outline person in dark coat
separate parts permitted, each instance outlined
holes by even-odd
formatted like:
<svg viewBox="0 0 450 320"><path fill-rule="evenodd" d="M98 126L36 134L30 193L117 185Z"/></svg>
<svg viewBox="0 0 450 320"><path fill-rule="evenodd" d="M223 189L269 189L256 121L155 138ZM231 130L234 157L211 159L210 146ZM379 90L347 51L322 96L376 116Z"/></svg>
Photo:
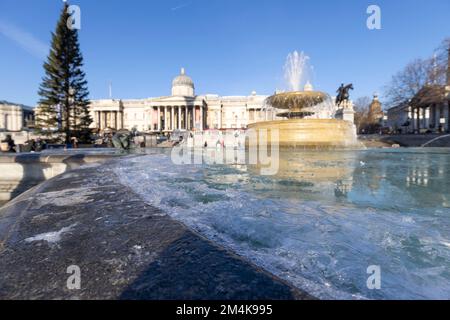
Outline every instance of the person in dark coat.
<svg viewBox="0 0 450 320"><path fill-rule="evenodd" d="M5 140L2 141L2 143L7 143L8 145L8 152L15 153L16 151L16 146L14 140L13 140L11 135L7 135Z"/></svg>

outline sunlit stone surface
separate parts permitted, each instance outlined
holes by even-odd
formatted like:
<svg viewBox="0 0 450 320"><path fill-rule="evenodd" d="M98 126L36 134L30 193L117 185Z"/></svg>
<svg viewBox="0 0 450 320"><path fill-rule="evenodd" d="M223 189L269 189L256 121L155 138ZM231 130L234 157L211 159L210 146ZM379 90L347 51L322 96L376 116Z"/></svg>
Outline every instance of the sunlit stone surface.
<svg viewBox="0 0 450 320"><path fill-rule="evenodd" d="M253 129L259 132L264 129L267 134L269 144L277 142L272 140L272 131L277 130L279 137L278 143L280 147L289 147L322 148L336 148L361 147L358 142L353 123L336 119L288 119L290 120L271 121L258 123L249 125L249 129Z"/></svg>

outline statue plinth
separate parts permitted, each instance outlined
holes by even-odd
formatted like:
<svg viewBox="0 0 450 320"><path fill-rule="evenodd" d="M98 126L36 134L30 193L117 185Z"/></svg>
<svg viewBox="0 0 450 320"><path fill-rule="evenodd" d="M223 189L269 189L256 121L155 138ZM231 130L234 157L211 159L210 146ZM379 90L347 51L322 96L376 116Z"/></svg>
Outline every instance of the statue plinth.
<svg viewBox="0 0 450 320"><path fill-rule="evenodd" d="M342 102L335 115L336 119L340 119L346 121L348 121L354 124L355 119L354 118L355 112L353 106L353 102L351 101L346 101Z"/></svg>

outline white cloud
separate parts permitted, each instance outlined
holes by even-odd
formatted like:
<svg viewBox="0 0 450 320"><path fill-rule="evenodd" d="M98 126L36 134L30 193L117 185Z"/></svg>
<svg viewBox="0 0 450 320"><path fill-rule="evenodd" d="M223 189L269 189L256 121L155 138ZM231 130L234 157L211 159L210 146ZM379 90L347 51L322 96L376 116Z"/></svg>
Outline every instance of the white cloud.
<svg viewBox="0 0 450 320"><path fill-rule="evenodd" d="M189 3L182 4L175 7L171 8L172 11L176 11L182 9L191 5L193 3L191 2L187 2Z"/></svg>
<svg viewBox="0 0 450 320"><path fill-rule="evenodd" d="M8 38L14 42L28 52L34 56L40 59L45 59L49 51L49 47L45 43L38 39L30 33L26 31L22 30L18 27L4 21L0 21L0 34Z"/></svg>

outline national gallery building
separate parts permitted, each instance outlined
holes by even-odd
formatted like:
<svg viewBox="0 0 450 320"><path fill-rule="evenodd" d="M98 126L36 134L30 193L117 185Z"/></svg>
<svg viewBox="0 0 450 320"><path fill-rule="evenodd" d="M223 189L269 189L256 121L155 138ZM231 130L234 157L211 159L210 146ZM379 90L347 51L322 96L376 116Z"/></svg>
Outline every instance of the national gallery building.
<svg viewBox="0 0 450 320"><path fill-rule="evenodd" d="M151 132L167 132L192 130L202 131L206 129L234 129L245 128L251 123L274 119L276 113L265 109L264 104L267 96L258 95L254 92L249 96L240 96L196 95L194 83L182 68L181 73L172 82L171 96L134 100L92 100L90 107L91 116L94 121L93 127L101 130L108 129L126 129L130 130L134 128L140 131Z"/></svg>

